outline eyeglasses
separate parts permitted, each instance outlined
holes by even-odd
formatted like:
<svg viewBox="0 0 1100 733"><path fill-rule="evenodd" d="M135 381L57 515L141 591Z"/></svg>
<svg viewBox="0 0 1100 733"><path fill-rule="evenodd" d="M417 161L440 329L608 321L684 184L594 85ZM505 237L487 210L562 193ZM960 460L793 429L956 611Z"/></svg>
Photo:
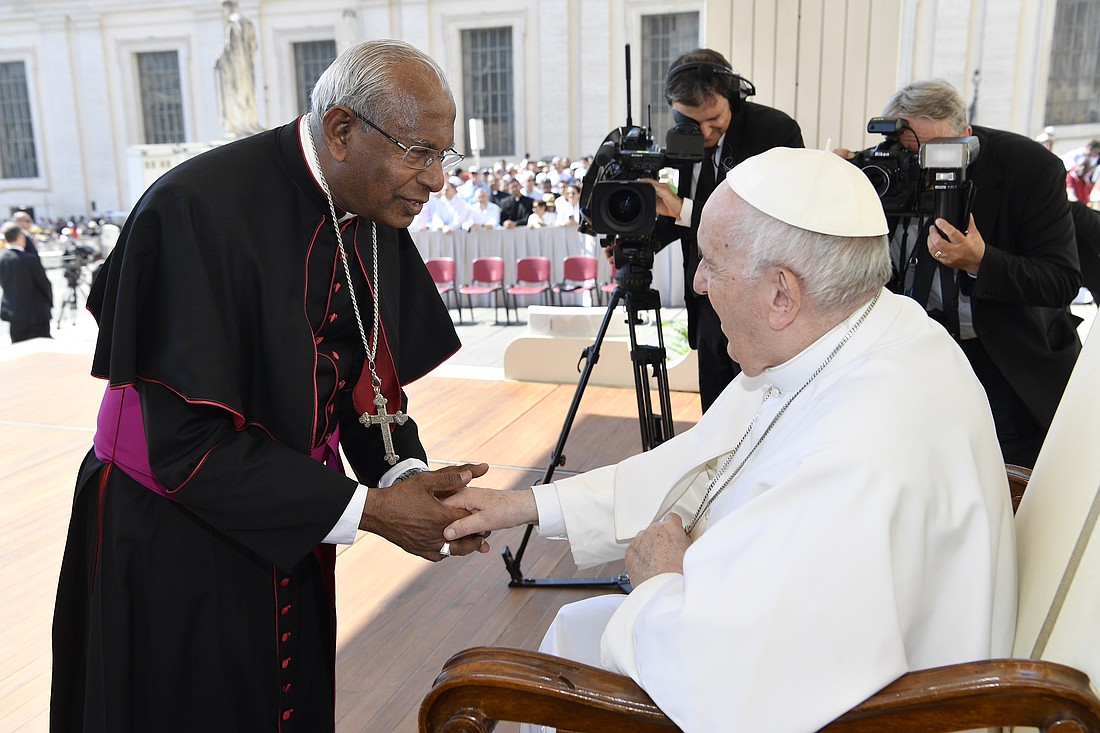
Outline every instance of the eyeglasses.
<svg viewBox="0 0 1100 733"><path fill-rule="evenodd" d="M437 161L441 161L442 171L448 172L464 159L464 155L459 153L452 148L441 151L429 147L417 145L409 146L402 143L357 111L353 110L354 114L364 123L372 128L405 151L402 160L405 165L413 169L422 170L429 168Z"/></svg>

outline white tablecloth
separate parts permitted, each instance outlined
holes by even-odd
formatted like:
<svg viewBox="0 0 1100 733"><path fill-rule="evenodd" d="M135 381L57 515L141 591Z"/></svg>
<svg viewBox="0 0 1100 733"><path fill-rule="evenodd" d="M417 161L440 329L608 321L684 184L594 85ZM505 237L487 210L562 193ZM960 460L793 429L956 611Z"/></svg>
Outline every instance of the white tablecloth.
<svg viewBox="0 0 1100 733"><path fill-rule="evenodd" d="M409 232L424 260L435 257L453 257L456 264L456 281L459 286L469 282L471 263L477 257L496 256L503 257L505 266L504 282L506 288L515 282L515 263L519 258L527 256L547 256L551 262L551 281L556 283L562 280L562 261L567 255L584 254L595 255L599 261L598 280L600 284L607 282L609 275L608 263L595 237L581 234L571 227L544 227L540 228L526 228L440 232L429 230ZM683 304L683 271L681 249L678 242L674 242L656 254L653 267L653 287L661 293L662 306L680 308ZM490 305L491 301L484 300L478 305Z"/></svg>

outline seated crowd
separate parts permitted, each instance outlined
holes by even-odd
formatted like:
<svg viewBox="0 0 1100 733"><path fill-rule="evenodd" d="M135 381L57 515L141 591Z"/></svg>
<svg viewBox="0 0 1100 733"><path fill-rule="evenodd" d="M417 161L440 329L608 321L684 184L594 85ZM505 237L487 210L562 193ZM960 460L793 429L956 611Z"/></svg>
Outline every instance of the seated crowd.
<svg viewBox="0 0 1100 733"><path fill-rule="evenodd" d="M525 159L516 164L499 160L490 168L472 167L464 171L458 170L449 178L442 191L432 195L410 227L412 231L436 230L444 231L525 227L576 226L578 222L581 185L589 164L590 158L573 162L566 158L555 157L548 161Z"/></svg>

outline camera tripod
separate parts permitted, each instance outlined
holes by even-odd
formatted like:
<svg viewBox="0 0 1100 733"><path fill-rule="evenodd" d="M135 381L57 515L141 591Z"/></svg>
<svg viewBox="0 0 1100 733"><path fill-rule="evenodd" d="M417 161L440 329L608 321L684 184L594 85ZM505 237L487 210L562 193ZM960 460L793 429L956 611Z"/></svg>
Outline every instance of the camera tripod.
<svg viewBox="0 0 1100 733"><path fill-rule="evenodd" d="M542 484L550 483L556 468L564 463L564 448L586 387L599 357L600 349L612 318L620 302L625 304L629 329L632 364L643 450L650 450L674 435L664 341L660 318L660 293L649 287L651 273L646 272L645 288L622 284L629 269L619 270L615 289L593 344L581 353L585 364ZM591 587L615 588L626 594L631 591L630 579L625 573L611 578L525 578L519 565L535 525L528 525L519 548L514 557L507 545L501 554L510 578L509 587L527 588L542 587L566 588ZM638 345L636 331L639 311L653 311L657 329L657 346ZM660 412L654 414L648 367L652 367L657 390Z"/></svg>
<svg viewBox="0 0 1100 733"><path fill-rule="evenodd" d="M67 285L66 295L60 305L56 326L57 328L61 327L67 314L71 323L76 326L79 312L79 302L81 295L86 302L88 293L87 288L83 283L83 266L70 267L66 266L64 274Z"/></svg>

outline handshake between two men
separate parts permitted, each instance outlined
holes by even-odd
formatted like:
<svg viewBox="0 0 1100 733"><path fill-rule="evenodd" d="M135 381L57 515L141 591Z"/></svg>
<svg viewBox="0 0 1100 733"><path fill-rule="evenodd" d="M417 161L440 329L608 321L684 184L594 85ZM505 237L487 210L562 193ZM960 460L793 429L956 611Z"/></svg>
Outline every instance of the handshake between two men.
<svg viewBox="0 0 1100 733"><path fill-rule="evenodd" d="M378 534L408 551L431 560L491 551L488 539L492 531L539 523L539 514L533 489L497 490L469 486L470 482L487 474L488 465L482 463L457 465L435 471L418 473L403 481L400 490L382 490L369 492L361 529ZM626 552L626 570L635 584L665 572L682 573L683 557L691 543L679 515L673 513L647 527L634 538ZM407 519L403 522L378 522L371 517L400 516ZM443 532L443 540L439 539L438 526L449 521Z"/></svg>

